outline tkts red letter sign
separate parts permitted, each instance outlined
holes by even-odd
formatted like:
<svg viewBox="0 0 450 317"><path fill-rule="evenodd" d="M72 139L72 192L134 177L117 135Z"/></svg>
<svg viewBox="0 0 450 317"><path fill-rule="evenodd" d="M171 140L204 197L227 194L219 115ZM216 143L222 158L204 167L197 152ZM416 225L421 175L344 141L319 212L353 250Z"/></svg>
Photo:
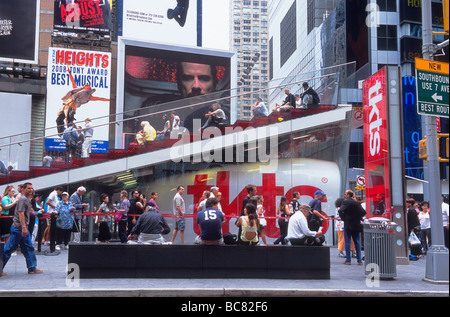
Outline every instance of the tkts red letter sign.
<svg viewBox="0 0 450 317"><path fill-rule="evenodd" d="M389 217L390 204L389 193L389 161L387 107L386 80L386 71L383 69L364 82L363 87L364 119L364 135L365 159L366 181L366 203L368 216L384 216Z"/></svg>

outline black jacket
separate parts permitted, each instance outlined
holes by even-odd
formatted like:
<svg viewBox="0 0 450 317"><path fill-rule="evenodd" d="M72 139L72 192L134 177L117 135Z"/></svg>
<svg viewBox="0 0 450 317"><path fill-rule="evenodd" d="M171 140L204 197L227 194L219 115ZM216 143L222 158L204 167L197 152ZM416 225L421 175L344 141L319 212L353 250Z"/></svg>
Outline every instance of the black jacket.
<svg viewBox="0 0 450 317"><path fill-rule="evenodd" d="M359 202L358 202L353 199L345 199L342 204L339 210L339 214L340 218L344 221L344 230L349 231L356 231L360 232L363 231L363 227L361 221L366 214L366 212Z"/></svg>

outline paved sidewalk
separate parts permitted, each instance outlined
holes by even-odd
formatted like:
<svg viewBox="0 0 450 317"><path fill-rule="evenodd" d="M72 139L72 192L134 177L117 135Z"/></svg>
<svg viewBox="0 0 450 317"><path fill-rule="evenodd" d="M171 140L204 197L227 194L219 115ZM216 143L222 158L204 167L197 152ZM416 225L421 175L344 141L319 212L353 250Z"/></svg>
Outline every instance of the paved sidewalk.
<svg viewBox="0 0 450 317"><path fill-rule="evenodd" d="M72 281L66 279L66 269L68 254L68 250L62 250L59 255L51 256L42 254L38 255L38 268L44 270L44 274L34 275L28 275L24 258L20 252L11 258L4 270L8 275L0 278L0 296L52 296L56 297L77 296L93 297L97 296L172 297L267 297L278 296L284 297L295 296L326 296L330 297L345 296L361 296L440 297L449 297L449 285L425 282L426 259L412 262L408 265L397 265L397 278L390 280L381 280L379 286L373 285L373 280L366 285L365 266L356 265L356 259L353 259L352 265L342 265L343 259L338 257L336 248L331 248L331 280L277 280L243 279L96 279L81 279L78 285ZM43 247L44 252L49 247Z"/></svg>

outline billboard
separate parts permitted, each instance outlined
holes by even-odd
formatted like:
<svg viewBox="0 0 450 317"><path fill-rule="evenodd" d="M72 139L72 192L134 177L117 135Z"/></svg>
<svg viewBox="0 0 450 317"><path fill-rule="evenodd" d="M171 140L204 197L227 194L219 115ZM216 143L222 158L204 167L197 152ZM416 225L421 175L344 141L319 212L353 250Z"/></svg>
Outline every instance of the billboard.
<svg viewBox="0 0 450 317"><path fill-rule="evenodd" d="M366 196L366 205L368 216L384 216L390 219L390 197L389 190L390 182L389 159L389 141L386 80L386 69L384 68L363 83L363 100L364 122L364 142L365 146L364 153L365 160Z"/></svg>
<svg viewBox="0 0 450 317"><path fill-rule="evenodd" d="M423 161L419 157L419 142L422 140L421 117L417 112L417 104L416 81L414 77L407 76L402 78L403 111L405 155L405 175L418 179L424 179Z"/></svg>
<svg viewBox="0 0 450 317"><path fill-rule="evenodd" d="M122 146L122 136L130 135L132 141L136 133L140 130L140 121L149 121L155 129L162 130L164 123L161 118L163 114L169 115L173 111L179 116L182 122L182 126L193 132L193 119L200 119L202 126L206 121L205 115L209 110L213 102L220 102L229 122L234 122L236 113L234 103L230 101L230 89L236 88L236 75L236 69L234 53L223 51L215 51L185 47L153 44L119 38L118 83L117 108L118 120L139 116L139 121L126 121L123 126L117 126L116 134L117 147Z"/></svg>
<svg viewBox="0 0 450 317"><path fill-rule="evenodd" d="M39 21L40 0L18 0L16 1L0 1L0 60L11 62L38 64Z"/></svg>
<svg viewBox="0 0 450 317"><path fill-rule="evenodd" d="M145 41L170 44L182 46L195 46L216 49L229 50L230 36L230 9L231 5L230 0L216 0L212 1L196 0L148 0L144 1L140 0L127 0L118 3L118 32L119 36Z"/></svg>
<svg viewBox="0 0 450 317"><path fill-rule="evenodd" d="M78 126L84 127L84 123L79 123L88 118L92 119L92 125L106 125L94 128L93 141L108 141L109 129L110 99L111 59L111 53L60 48L49 48L47 83L46 130L46 136L50 138L59 138L68 124L76 122Z"/></svg>
<svg viewBox="0 0 450 317"><path fill-rule="evenodd" d="M111 18L112 0L54 0L54 29L57 30L69 32L93 32L98 34L109 35L112 23L111 22Z"/></svg>

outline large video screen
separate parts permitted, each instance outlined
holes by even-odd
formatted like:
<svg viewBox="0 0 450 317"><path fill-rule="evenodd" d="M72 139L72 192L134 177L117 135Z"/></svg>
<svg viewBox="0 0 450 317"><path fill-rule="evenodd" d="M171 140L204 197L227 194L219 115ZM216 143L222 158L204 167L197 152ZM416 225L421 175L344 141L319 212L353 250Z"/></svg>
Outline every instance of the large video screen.
<svg viewBox="0 0 450 317"><path fill-rule="evenodd" d="M194 127L193 119L200 119L202 126L207 121L205 114L210 110L213 103L220 103L228 122L232 113L230 98L231 94L230 89L235 88L236 75L232 79L234 54L230 52L216 52L193 48L165 46L154 46L150 44L130 42L130 45L123 45L123 56L119 58L118 106L117 113L123 113L123 119L139 116L136 120L129 120L124 122L122 139L131 137L127 142L132 142L135 134L141 129L141 121L148 121L157 130L162 130L165 121L161 118L165 114L168 118L173 111L181 120L181 126L192 132Z"/></svg>

